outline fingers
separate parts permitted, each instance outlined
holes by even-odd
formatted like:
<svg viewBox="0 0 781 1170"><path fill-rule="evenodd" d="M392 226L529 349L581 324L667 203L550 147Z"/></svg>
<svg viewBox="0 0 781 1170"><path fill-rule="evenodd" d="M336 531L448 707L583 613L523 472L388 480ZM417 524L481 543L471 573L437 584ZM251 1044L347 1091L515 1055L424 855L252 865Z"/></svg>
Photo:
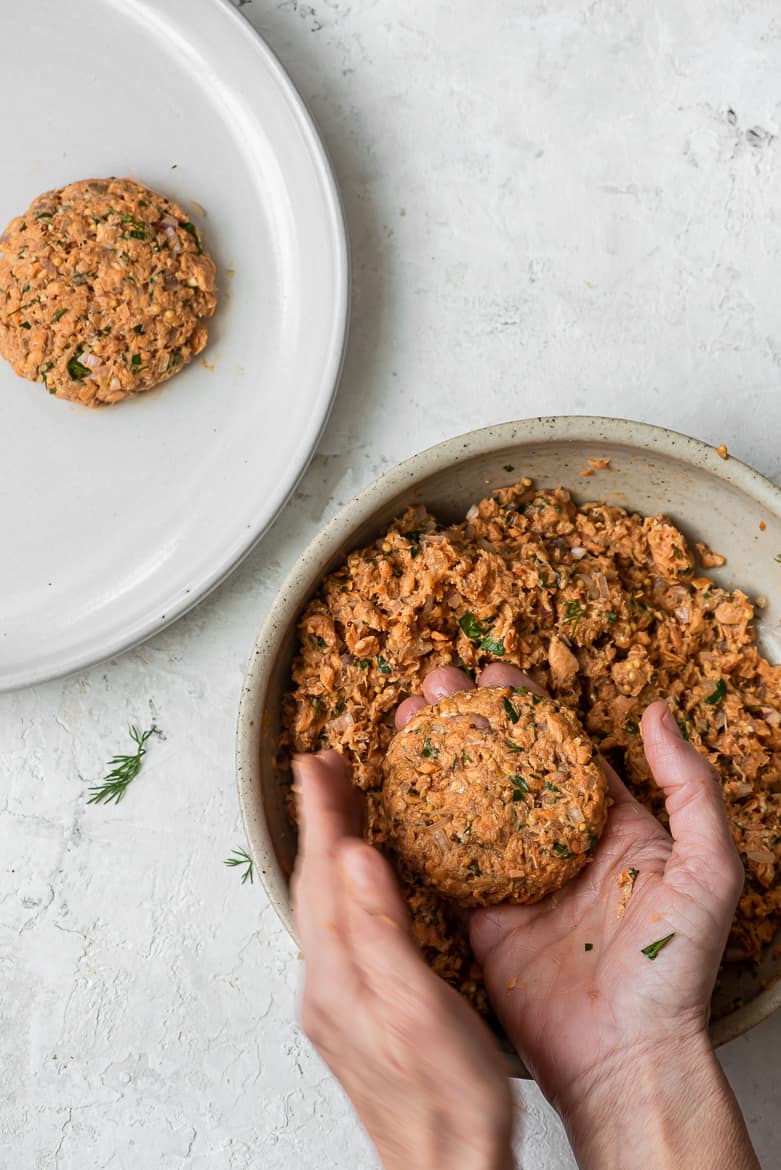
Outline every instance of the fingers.
<svg viewBox="0 0 781 1170"><path fill-rule="evenodd" d="M461 691L467 691L475 688L475 684L466 672L452 666L442 666L434 669L424 680L422 686L422 695L413 695L404 700L397 709L394 718L396 731L402 730L414 715L425 706L435 704L444 698ZM478 682L478 686L509 686L524 687L544 697L548 697L545 691L529 677L517 668L499 663L490 663L481 673Z"/></svg>
<svg viewBox="0 0 781 1170"><path fill-rule="evenodd" d="M400 704L395 713L394 720L396 730L400 731L419 710L459 691L474 689L475 684L463 670L450 666L442 666L434 669L424 680L422 686L423 695L411 695Z"/></svg>
<svg viewBox="0 0 781 1170"><path fill-rule="evenodd" d="M624 804L635 805L641 811L642 807L632 795L615 770L603 756L599 755L596 758L607 780L608 792L615 806ZM649 818L653 819L652 815L648 813Z"/></svg>
<svg viewBox="0 0 781 1170"><path fill-rule="evenodd" d="M433 704L457 692L470 690L475 688L475 684L466 672L452 666L442 666L434 669L423 681L422 690L427 703Z"/></svg>
<svg viewBox="0 0 781 1170"><path fill-rule="evenodd" d="M481 671L478 681L479 687L490 686L502 687L506 686L523 687L543 697L550 698L547 692L515 666L494 662L489 664Z"/></svg>
<svg viewBox="0 0 781 1170"><path fill-rule="evenodd" d="M743 872L730 833L720 782L709 762L682 737L674 717L664 702L656 702L646 709L642 721L645 754L655 780L664 793L674 847L666 872L672 876L677 871L682 871L721 893L726 900L736 901L743 883Z"/></svg>
<svg viewBox="0 0 781 1170"><path fill-rule="evenodd" d="M392 995L412 993L428 983L430 976L419 949L411 938L408 915L390 865L373 846L355 840L344 840L338 849L338 865L341 879L344 883L348 934L352 957L366 985L376 991L381 987L393 987Z"/></svg>
<svg viewBox="0 0 781 1170"><path fill-rule="evenodd" d="M330 851L338 838L345 835L361 835L361 804L357 793L349 779L343 757L333 749L314 755L299 755L293 759L293 769L300 819L300 853L314 855Z"/></svg>
<svg viewBox="0 0 781 1170"><path fill-rule="evenodd" d="M415 714L420 710L428 705L426 699L421 695L414 694L410 696L401 702L396 710L394 718L394 724L397 731L401 731Z"/></svg>
<svg viewBox="0 0 781 1170"><path fill-rule="evenodd" d="M513 931L522 930L528 923L534 912L531 907L521 906L498 905L492 907L477 909L469 917L469 937L474 954L479 964L484 967L488 957L498 944L506 939Z"/></svg>
<svg viewBox="0 0 781 1170"><path fill-rule="evenodd" d="M360 832L361 812L360 800L348 777L344 764L338 753L329 751L318 756L310 755L295 757L293 765L301 827L299 848L293 884L295 917L301 944L307 959L316 964L321 982L346 978L347 957L341 954L340 936L343 932L340 883L335 864L335 853L339 842Z"/></svg>

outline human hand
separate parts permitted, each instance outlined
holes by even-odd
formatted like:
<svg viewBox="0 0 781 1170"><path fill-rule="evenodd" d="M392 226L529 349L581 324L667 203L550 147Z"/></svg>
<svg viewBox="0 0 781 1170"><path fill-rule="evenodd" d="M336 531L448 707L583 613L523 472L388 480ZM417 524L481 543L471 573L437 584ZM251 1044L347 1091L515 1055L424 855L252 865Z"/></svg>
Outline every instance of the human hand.
<svg viewBox="0 0 781 1170"><path fill-rule="evenodd" d="M496 906L473 913L469 931L494 1009L532 1074L565 1119L582 1166L697 1166L696 1146L708 1165L756 1166L737 1107L717 1067L707 1036L709 1001L744 875L731 839L718 780L709 764L682 737L665 704L656 702L644 713L643 730L646 754L655 779L665 793L671 835L635 801L613 771L606 766L613 806L593 861L568 886L533 906ZM424 697L413 697L399 708L396 724L401 727L419 706L475 684L462 672L442 667L424 681ZM516 668L493 664L483 671L479 685L524 685L540 690ZM655 959L643 953L645 947L672 935ZM675 1153L667 1147L677 1117Z"/></svg>
<svg viewBox="0 0 781 1170"><path fill-rule="evenodd" d="M428 968L411 937L407 915L389 864L376 850L361 840L361 798L350 782L341 756L332 750L313 756L300 756L293 762L302 831L293 883L296 922L307 965L301 1011L304 1029L345 1089L388 1170L508 1170L511 1166L512 1101L500 1052L488 1029L463 999Z"/></svg>

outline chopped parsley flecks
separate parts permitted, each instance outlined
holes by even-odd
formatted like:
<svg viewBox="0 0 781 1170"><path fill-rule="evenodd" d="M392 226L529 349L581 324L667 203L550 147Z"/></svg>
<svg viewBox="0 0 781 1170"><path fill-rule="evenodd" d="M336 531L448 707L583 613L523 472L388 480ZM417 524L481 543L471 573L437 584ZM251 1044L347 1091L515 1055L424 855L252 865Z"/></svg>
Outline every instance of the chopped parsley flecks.
<svg viewBox="0 0 781 1170"><path fill-rule="evenodd" d="M723 678L718 680L712 693L705 698L705 703L711 706L718 706L722 704L727 693L727 688L726 683Z"/></svg>
<svg viewBox="0 0 781 1170"><path fill-rule="evenodd" d="M509 777L513 790L512 801L524 801L526 796L530 791L528 784L522 776L518 774L514 774Z"/></svg>
<svg viewBox="0 0 781 1170"><path fill-rule="evenodd" d="M439 749L433 745L430 737L426 737L420 754L425 758L431 758L436 759L439 755Z"/></svg>
<svg viewBox="0 0 781 1170"><path fill-rule="evenodd" d="M194 225L189 221L179 221L179 226L185 231L192 236L196 243L198 254L202 254L204 252L198 232Z"/></svg>
<svg viewBox="0 0 781 1170"><path fill-rule="evenodd" d="M675 931L641 949L641 953L646 956L651 960L655 960L660 952L672 939L675 935Z"/></svg>
<svg viewBox="0 0 781 1170"><path fill-rule="evenodd" d="M79 349L71 358L67 364L67 370L71 379L75 381L79 381L84 379L89 376L91 372L89 368L81 363L80 359L83 353L83 349Z"/></svg>
<svg viewBox="0 0 781 1170"><path fill-rule="evenodd" d="M519 713L507 697L505 697L503 701L504 710L511 723L516 724L519 720L520 716Z"/></svg>
<svg viewBox="0 0 781 1170"><path fill-rule="evenodd" d="M478 642L478 648L494 655L502 657L505 653L504 640L491 637L490 628L496 619L494 618L488 619L484 622L479 621L473 613L468 612L459 619L458 623L461 629L470 640Z"/></svg>
<svg viewBox="0 0 781 1170"><path fill-rule="evenodd" d="M525 685L511 687L513 692L526 696L530 698L533 706L537 706L543 697Z"/></svg>
<svg viewBox="0 0 781 1170"><path fill-rule="evenodd" d="M473 613L467 612L458 621L459 626L466 636L471 640L478 641L488 635L490 623L487 625L482 624Z"/></svg>
<svg viewBox="0 0 781 1170"><path fill-rule="evenodd" d="M480 649L484 650L497 656L503 656L505 652L505 648L503 639L494 639L489 636L484 638L480 644Z"/></svg>
<svg viewBox="0 0 781 1170"><path fill-rule="evenodd" d="M564 622L572 625L573 631L577 629L577 625L585 615L585 610L579 601L575 600L566 603Z"/></svg>

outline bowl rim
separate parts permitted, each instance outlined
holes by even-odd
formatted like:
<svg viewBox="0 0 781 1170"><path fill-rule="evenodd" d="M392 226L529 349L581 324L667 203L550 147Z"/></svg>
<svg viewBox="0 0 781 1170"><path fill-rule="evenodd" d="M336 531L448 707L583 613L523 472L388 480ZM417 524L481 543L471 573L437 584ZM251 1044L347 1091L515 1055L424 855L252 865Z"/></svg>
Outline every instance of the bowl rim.
<svg viewBox="0 0 781 1170"><path fill-rule="evenodd" d="M297 940L292 914L289 883L280 866L262 806L257 797L257 744L261 714L265 706L268 674L291 621L295 620L320 576L320 566L349 542L350 535L370 518L388 499L464 458L492 455L515 442L611 442L680 460L704 469L744 492L781 521L781 488L748 464L730 455L725 458L711 444L668 428L618 417L563 415L537 417L500 423L453 436L416 453L377 477L336 512L299 555L283 581L259 631L248 660L241 691L236 734L236 767L239 803L248 846L269 901L293 940ZM711 1024L711 1041L717 1047L747 1032L781 1007L781 979L749 1001Z"/></svg>

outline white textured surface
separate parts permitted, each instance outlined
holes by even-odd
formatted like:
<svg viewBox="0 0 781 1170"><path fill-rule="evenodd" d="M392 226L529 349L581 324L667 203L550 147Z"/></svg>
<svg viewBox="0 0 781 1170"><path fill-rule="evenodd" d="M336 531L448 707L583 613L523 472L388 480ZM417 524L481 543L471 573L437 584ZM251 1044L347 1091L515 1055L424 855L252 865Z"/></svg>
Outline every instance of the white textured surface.
<svg viewBox="0 0 781 1170"><path fill-rule="evenodd" d="M337 1087L291 1023L298 968L294 951L256 887L243 886L221 861L241 839L232 762L234 721L245 654L281 575L327 515L384 467L446 435L481 424L539 413L616 413L671 425L719 443L781 481L781 330L777 293L781 251L781 20L775 0L665 0L627 3L379 0L253 1L242 10L276 49L319 120L343 190L354 250L354 325L342 393L319 454L284 518L232 579L195 612L137 651L75 678L0 698L2 773L0 929L1 1033L0 1165L23 1169L309 1170L373 1164L372 1155ZM724 1059L765 1165L775 1165L781 1134L777 1084L780 1016L726 1049ZM119 809L85 807L86 789L124 739L126 723L155 714L167 738L151 744L146 768ZM517 1139L525 1170L565 1170L573 1165L558 1122L533 1087L519 1091L527 1112Z"/></svg>

